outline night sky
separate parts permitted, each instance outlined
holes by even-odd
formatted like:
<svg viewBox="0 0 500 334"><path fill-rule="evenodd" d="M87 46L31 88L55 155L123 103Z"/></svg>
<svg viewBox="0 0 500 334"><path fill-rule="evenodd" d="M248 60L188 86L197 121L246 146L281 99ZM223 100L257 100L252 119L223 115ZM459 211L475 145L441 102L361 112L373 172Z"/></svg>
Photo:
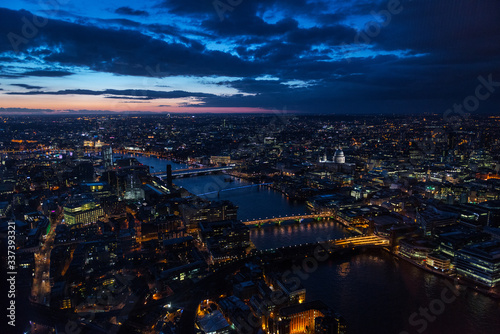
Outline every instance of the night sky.
<svg viewBox="0 0 500 334"><path fill-rule="evenodd" d="M3 0L0 6L0 114L46 113L153 112L266 112L277 111L338 114L365 113L443 113L455 104L469 103L469 113L498 113L500 99L500 0L383 0L167 0L123 1L95 0ZM480 89L483 98L474 100L481 76L486 81L499 82Z"/></svg>

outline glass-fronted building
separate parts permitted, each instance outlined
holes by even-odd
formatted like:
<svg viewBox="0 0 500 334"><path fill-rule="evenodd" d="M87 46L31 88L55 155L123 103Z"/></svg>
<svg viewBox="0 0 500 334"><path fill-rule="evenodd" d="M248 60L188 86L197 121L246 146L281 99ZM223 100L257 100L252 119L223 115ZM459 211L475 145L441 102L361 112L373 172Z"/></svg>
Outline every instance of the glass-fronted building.
<svg viewBox="0 0 500 334"><path fill-rule="evenodd" d="M500 241L496 240L479 243L465 247L457 252L456 257L456 269L458 274L464 277L472 279L478 282L491 287L497 285L500 281Z"/></svg>

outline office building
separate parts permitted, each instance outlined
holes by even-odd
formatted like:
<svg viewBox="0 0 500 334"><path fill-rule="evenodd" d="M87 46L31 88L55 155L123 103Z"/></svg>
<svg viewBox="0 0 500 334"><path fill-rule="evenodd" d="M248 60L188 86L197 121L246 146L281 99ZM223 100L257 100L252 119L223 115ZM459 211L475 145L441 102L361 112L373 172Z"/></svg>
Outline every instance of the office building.
<svg viewBox="0 0 500 334"><path fill-rule="evenodd" d="M225 255L240 254L245 251L246 248L250 246L249 228L241 222L232 220L225 220L227 221L209 222L204 222L200 223L200 234L215 258Z"/></svg>
<svg viewBox="0 0 500 334"><path fill-rule="evenodd" d="M100 204L96 202L93 198L86 196L80 196L69 201L63 208L65 224L69 225L84 224L89 224L97 221L100 217L104 215L104 212Z"/></svg>
<svg viewBox="0 0 500 334"><path fill-rule="evenodd" d="M290 306L280 309L279 314L277 330L276 334L312 333L345 333L346 327L345 321L339 317L334 315L332 310L325 304L321 301L317 300L309 302ZM319 328L315 328L317 324ZM338 324L342 322L341 326Z"/></svg>
<svg viewBox="0 0 500 334"><path fill-rule="evenodd" d="M105 169L108 169L112 167L113 165L113 154L112 147L110 146L103 146L102 149L103 164Z"/></svg>
<svg viewBox="0 0 500 334"><path fill-rule="evenodd" d="M500 281L500 241L497 240L493 241L488 241L465 247L457 252L456 257L456 270L459 275L476 281L490 287L496 286Z"/></svg>

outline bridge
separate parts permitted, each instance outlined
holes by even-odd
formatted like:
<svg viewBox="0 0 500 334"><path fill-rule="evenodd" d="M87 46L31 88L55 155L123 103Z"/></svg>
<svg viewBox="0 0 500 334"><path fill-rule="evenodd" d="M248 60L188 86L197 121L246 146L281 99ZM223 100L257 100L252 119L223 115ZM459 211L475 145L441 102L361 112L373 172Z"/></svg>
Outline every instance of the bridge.
<svg viewBox="0 0 500 334"><path fill-rule="evenodd" d="M229 166L226 166L222 167L212 167L198 168L194 168L180 169L172 170L172 177L174 178L183 177L187 177L197 175L206 175L220 172L233 169L233 167ZM167 176L166 172L160 172L156 173L152 174L158 177L163 178Z"/></svg>
<svg viewBox="0 0 500 334"><path fill-rule="evenodd" d="M390 246L390 241L382 237L375 235L368 235L365 234L356 236L336 239L323 240L287 246L265 249L253 249L250 253L238 256L230 257L214 264L215 269L219 267L240 261L246 261L255 256L265 256L267 260L275 261L294 260L306 256L315 256L320 253L332 255L338 252L342 252L346 250L373 248L386 248Z"/></svg>
<svg viewBox="0 0 500 334"><path fill-rule="evenodd" d="M196 195L198 196L202 196L224 192L235 190L248 188L260 186L272 185L272 183L261 183L259 184L253 184L236 187L218 190L205 193L201 194Z"/></svg>
<svg viewBox="0 0 500 334"><path fill-rule="evenodd" d="M379 248L386 248L390 246L390 241L382 237L375 235L360 235L358 236L320 241L279 247L261 250L253 250L251 255L246 256L265 256L267 260L276 261L297 260L297 258L312 256L317 256L318 254L322 254L330 256L338 252L342 253L342 252L356 249ZM239 259L231 259L229 262L237 261ZM243 259L244 257L239 258Z"/></svg>
<svg viewBox="0 0 500 334"><path fill-rule="evenodd" d="M314 247L321 245L325 248L332 250L347 248L363 247L370 246L390 246L390 241L384 238L377 235L368 235L364 234L366 235L361 235L350 237L335 239L306 243L288 246L284 246L280 247L261 250L254 250L255 254L259 254L274 253L277 251L283 251L303 249ZM294 253L297 257L297 252Z"/></svg>
<svg viewBox="0 0 500 334"><path fill-rule="evenodd" d="M332 246L335 246L343 248L347 247L368 246L389 246L389 240L376 235L359 235L361 236L356 236L342 239L338 239L331 241Z"/></svg>
<svg viewBox="0 0 500 334"><path fill-rule="evenodd" d="M298 254L305 255L312 255L318 251L318 246L332 255L335 251L339 251L343 249L366 248L381 248L390 246L390 241L377 235L365 235L367 234L337 239L333 239L293 245L260 250L253 250L251 254L240 257L242 258L254 255L264 255L281 254L277 257L283 259L289 258L294 259L298 257Z"/></svg>
<svg viewBox="0 0 500 334"><path fill-rule="evenodd" d="M248 225L262 225L262 224L275 222L280 223L284 221L297 220L310 219L329 218L333 215L329 213L318 213L312 214L314 213L306 214L302 214L286 216L277 216L267 217L263 219L261 218L253 220L242 221L243 224Z"/></svg>

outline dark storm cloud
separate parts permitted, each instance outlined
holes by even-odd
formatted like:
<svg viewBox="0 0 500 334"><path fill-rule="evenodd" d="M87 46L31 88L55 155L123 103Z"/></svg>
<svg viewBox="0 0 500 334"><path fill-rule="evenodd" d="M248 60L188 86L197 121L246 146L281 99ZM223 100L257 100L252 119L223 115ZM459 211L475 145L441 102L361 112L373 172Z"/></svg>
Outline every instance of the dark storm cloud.
<svg viewBox="0 0 500 334"><path fill-rule="evenodd" d="M70 89L66 90L62 90L52 92L48 91L39 91L17 92L9 92L8 95L95 95L93 96L102 95L115 95L108 98L119 98L124 97L128 99L158 99L162 98L164 99L192 97L196 98L200 98L212 96L212 94L201 93L197 92L188 92L179 90L166 92L162 91L146 90L138 90L130 89L124 90L108 89L99 91L80 89Z"/></svg>
<svg viewBox="0 0 500 334"><path fill-rule="evenodd" d="M126 6L124 7L116 8L115 13L120 14L135 16L149 16L149 13L145 11L141 10L136 10Z"/></svg>
<svg viewBox="0 0 500 334"><path fill-rule="evenodd" d="M190 15L203 14L215 14L213 5L211 1L187 0L162 0L157 6L158 8L162 8L174 14L186 14Z"/></svg>
<svg viewBox="0 0 500 334"><path fill-rule="evenodd" d="M115 25L128 28L138 28L143 26L141 23L127 19L95 19L95 21L102 23L105 25Z"/></svg>
<svg viewBox="0 0 500 334"><path fill-rule="evenodd" d="M11 86L15 86L20 87L27 89L41 89L44 88L40 86L36 86L25 84L11 84Z"/></svg>
<svg viewBox="0 0 500 334"><path fill-rule="evenodd" d="M15 113L20 114L27 114L46 113L54 113L55 111L51 109L39 109L19 108L6 108L0 107L0 114L6 113L7 114Z"/></svg>
<svg viewBox="0 0 500 334"><path fill-rule="evenodd" d="M316 44L337 45L350 42L352 38L356 33L355 29L342 25L328 25L330 26L318 27L314 27L307 29L294 29L288 32L286 36L287 41L298 44L306 44L311 45Z"/></svg>
<svg viewBox="0 0 500 334"><path fill-rule="evenodd" d="M5 74L0 74L0 78L14 79L18 79L24 77L22 76L17 75Z"/></svg>
<svg viewBox="0 0 500 334"><path fill-rule="evenodd" d="M274 24L266 23L262 18L255 16L248 16L246 15L241 17L235 16L222 21L212 20L207 20L203 22L203 27L212 31L221 36L262 36L260 37L269 36L273 36L285 34L291 30L297 29L298 25L297 21L291 18L281 20Z"/></svg>
<svg viewBox="0 0 500 334"><path fill-rule="evenodd" d="M25 52L28 46L42 45L50 49L58 49L43 59L47 61L54 62L66 65L86 66L93 70L120 74L144 76L197 75L218 75L241 76L248 75L256 71L254 64L244 62L237 57L220 51L205 51L198 42L192 42L196 47L191 47L178 43L169 43L144 35L137 31L125 30L106 29L82 25L55 20L51 20L33 39L19 47ZM9 22L0 21L0 32L5 37L13 28L7 24L12 24L22 22L22 15L32 15L26 12L5 10L0 10L0 15L12 18ZM44 75L48 76L67 75L72 74L58 71L31 71L25 75ZM0 43L0 51L12 51L12 46L7 43ZM148 67L155 67L159 65L162 69L161 73L148 71Z"/></svg>
<svg viewBox="0 0 500 334"><path fill-rule="evenodd" d="M301 15L307 14L316 19L316 14L324 13L325 5L319 2L311 2L300 0L294 1L256 1L242 2L222 20L210 18L203 21L202 26L220 36L271 37L276 37L291 43L310 45L316 42L337 44L347 41L355 35L356 31L349 27L339 24L339 20L344 16L340 14L335 20L331 20L320 27L316 26L308 29L299 28L299 23L295 17ZM277 7L288 15L274 24L266 22L262 17L262 13ZM214 7L211 12L215 12Z"/></svg>
<svg viewBox="0 0 500 334"><path fill-rule="evenodd" d="M107 115L111 112L108 110L55 110L51 109L23 108L4 108L0 107L0 114L6 114L10 115L14 114L21 115L44 114L55 114L60 115L61 111L66 115ZM133 114L148 114L151 112L135 112L135 113L127 111L126 114L130 115ZM117 114L121 114L121 112L112 112Z"/></svg>
<svg viewBox="0 0 500 334"><path fill-rule="evenodd" d="M24 76L28 76L47 77L57 77L68 76L74 74L74 73L66 71L50 70L37 70L33 71L28 71L21 74Z"/></svg>
<svg viewBox="0 0 500 334"><path fill-rule="evenodd" d="M257 12L269 9L277 8L291 12L302 13L308 12L313 14L324 10L328 7L323 3L315 1L301 0L289 0L285 1L277 0L258 0L248 1L244 0L238 1L227 1L223 0L219 2L225 4L234 9L228 11L229 14L246 15L245 13L252 15ZM215 1L207 0L164 0L157 6L166 9L170 12L178 14L190 15L193 14L205 14L216 15L216 8L214 4Z"/></svg>
<svg viewBox="0 0 500 334"><path fill-rule="evenodd" d="M61 66L77 66L100 72L148 77L189 76L226 76L246 79L220 83L238 90L241 94L225 96L180 91L166 92L135 90L69 90L39 94L111 95L106 98L148 99L193 97L210 107L248 107L271 108L318 112L406 110L418 111L426 105L441 110L473 93L480 76L492 75L495 81L500 81L500 4L497 0L469 1L465 0L419 1L401 0L401 12L390 16L390 22L379 26L379 31L365 38L348 23L354 20L361 27L360 17L373 25L377 15L387 9L389 1L318 1L294 0L286 1L268 0L242 1L220 19L212 1L186 0L162 1L155 10L176 14L185 21L183 25L146 24L128 20L99 19L103 25L94 26L88 21L76 20L80 24L53 20L19 48L27 55L43 57L44 61ZM32 14L25 11L0 10L0 43L0 53L13 50L6 34L13 32L20 34L22 17L32 18ZM45 69L39 72L54 77L58 71L49 71ZM272 76L279 80L254 80L264 76ZM299 80L307 84L289 85L284 83ZM341 51L346 45L354 49L353 53ZM267 20L277 12L281 20ZM499 94L492 94L490 101L499 101ZM19 92L14 94L33 95L39 92ZM218 45L222 51L214 51L214 45ZM115 24L112 29L105 24Z"/></svg>
<svg viewBox="0 0 500 334"><path fill-rule="evenodd" d="M4 56L0 57L0 62L13 62L17 61L17 59L13 57L7 56ZM0 68L1 69L2 69L1 65Z"/></svg>
<svg viewBox="0 0 500 334"><path fill-rule="evenodd" d="M142 97L122 96L107 96L104 98L115 99L119 99L136 100L142 101L151 100L155 98L146 96Z"/></svg>
<svg viewBox="0 0 500 334"><path fill-rule="evenodd" d="M379 35L372 39L371 44L378 50L410 50L411 54L422 54L426 56L403 59L384 64L374 64L362 79L366 82L377 82L383 85L390 85L395 92L401 86L407 89L399 89L401 95L405 96L410 91L415 97L448 98L460 101L472 93L478 82L478 76L492 74L495 79L500 79L500 22L499 18L500 2L493 0L487 0L478 2L464 1L438 1L423 0L421 1L402 1L402 11L397 15L393 15L388 25L382 28ZM376 11L384 9L382 4ZM498 99L498 94L491 99Z"/></svg>
<svg viewBox="0 0 500 334"><path fill-rule="evenodd" d="M422 1L403 2L403 9L400 14L392 16L391 22L381 32L374 41L380 47L384 49L407 49L422 53L431 53L445 61L462 59L475 61L494 58L498 60L500 45L500 37L499 2L495 0L473 1L443 1L421 0Z"/></svg>

